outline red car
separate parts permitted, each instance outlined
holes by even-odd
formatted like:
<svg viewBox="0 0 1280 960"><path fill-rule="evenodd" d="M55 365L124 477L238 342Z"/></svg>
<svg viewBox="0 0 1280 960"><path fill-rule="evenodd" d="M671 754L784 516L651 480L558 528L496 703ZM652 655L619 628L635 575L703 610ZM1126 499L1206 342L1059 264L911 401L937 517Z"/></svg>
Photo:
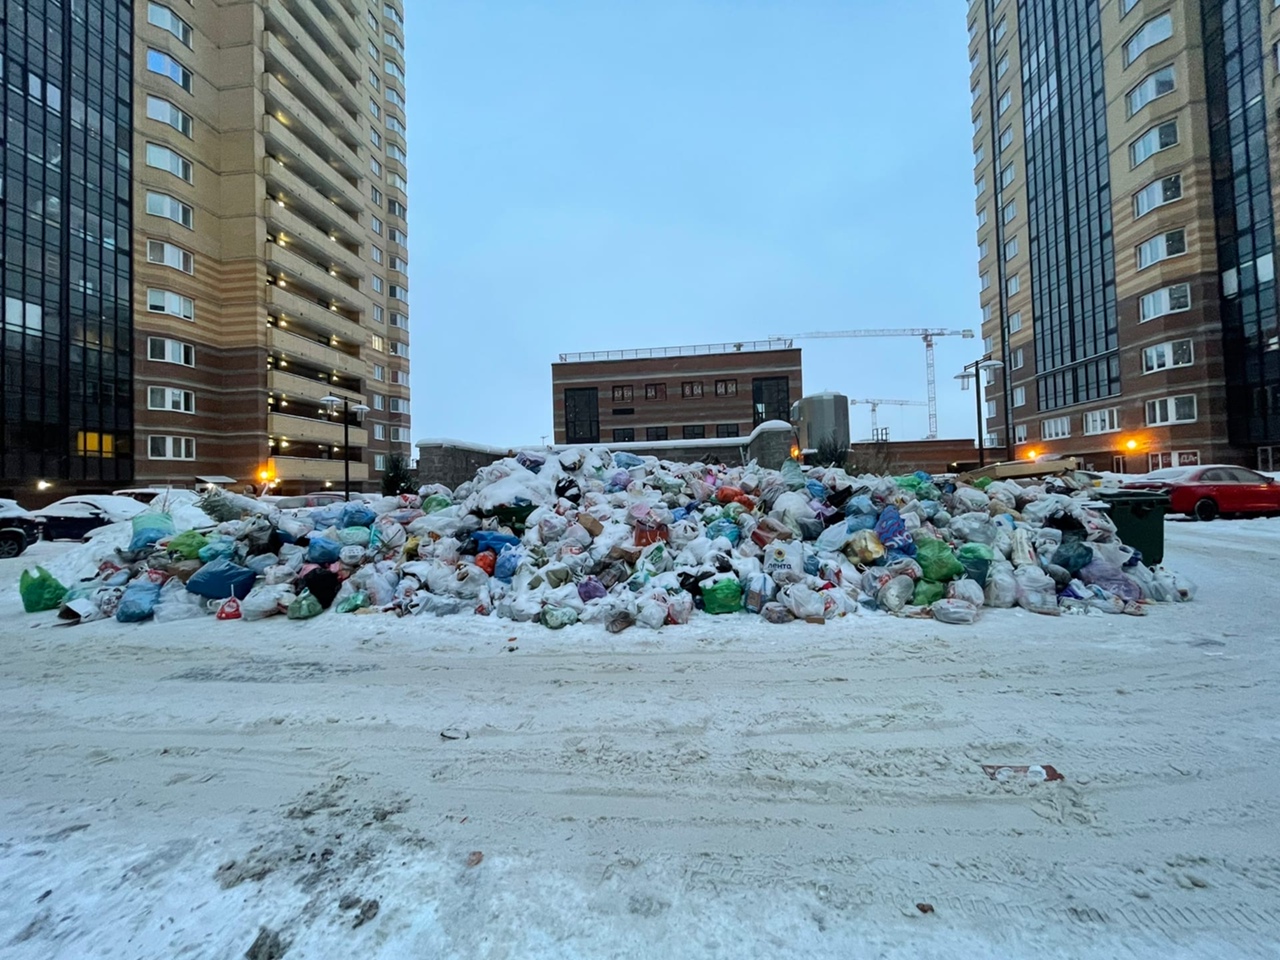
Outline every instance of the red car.
<svg viewBox="0 0 1280 960"><path fill-rule="evenodd" d="M1169 493L1172 501L1170 512L1186 514L1207 522L1221 515L1235 515L1280 513L1280 484L1273 478L1236 465L1211 465L1160 469L1124 483L1125 488L1156 490Z"/></svg>

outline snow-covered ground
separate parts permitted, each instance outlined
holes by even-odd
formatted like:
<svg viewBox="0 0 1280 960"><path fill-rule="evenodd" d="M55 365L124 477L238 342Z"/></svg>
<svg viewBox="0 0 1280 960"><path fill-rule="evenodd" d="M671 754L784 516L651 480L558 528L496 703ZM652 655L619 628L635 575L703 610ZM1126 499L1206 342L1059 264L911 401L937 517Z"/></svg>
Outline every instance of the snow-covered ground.
<svg viewBox="0 0 1280 960"><path fill-rule="evenodd" d="M1280 956L1280 684L1276 665L1280 521L1168 523L1168 563L1200 584L1196 603L1155 607L1147 617L1042 617L1019 611L987 611L973 628L863 615L821 625L772 626L742 614L649 633L637 628L616 636L583 624L558 633L498 620L330 616L307 622L54 625L51 615L22 615L15 586L20 567L68 549L42 543L0 573L0 958L230 958L250 956L299 958L404 957L1188 958ZM982 763L1053 764L1064 782L993 782Z"/></svg>

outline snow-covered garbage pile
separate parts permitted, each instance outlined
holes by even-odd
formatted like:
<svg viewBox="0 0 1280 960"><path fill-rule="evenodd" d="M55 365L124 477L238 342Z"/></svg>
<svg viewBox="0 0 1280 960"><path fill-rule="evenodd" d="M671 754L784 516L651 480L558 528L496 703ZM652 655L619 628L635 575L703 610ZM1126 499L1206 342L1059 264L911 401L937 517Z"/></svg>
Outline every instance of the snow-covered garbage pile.
<svg viewBox="0 0 1280 960"><path fill-rule="evenodd" d="M579 621L604 624L615 633L633 625L656 629L704 614L745 614L780 623L874 612L961 624L974 622L984 607L1020 607L1039 614L1145 613L1147 602L1189 600L1195 588L1168 569L1147 567L1137 552L1121 543L1104 506L1062 480L1028 485L1006 481L966 483L918 474L897 477L851 476L835 468L805 468L791 460L781 470L667 462L620 452L572 450L548 456L526 453L491 464L455 491L436 485L412 495L285 513L253 499L217 492L199 503L213 527L200 532L153 508L61 558L54 569L25 573L21 590L27 611L58 609L69 618L167 621L205 617L252 620L282 614L296 620L330 614L491 615L558 629Z"/></svg>

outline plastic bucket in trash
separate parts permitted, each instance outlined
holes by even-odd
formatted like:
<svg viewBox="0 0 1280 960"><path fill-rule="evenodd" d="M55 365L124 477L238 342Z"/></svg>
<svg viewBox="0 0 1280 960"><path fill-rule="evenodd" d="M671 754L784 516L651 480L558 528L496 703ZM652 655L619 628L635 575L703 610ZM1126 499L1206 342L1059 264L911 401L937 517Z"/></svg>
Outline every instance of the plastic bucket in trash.
<svg viewBox="0 0 1280 960"><path fill-rule="evenodd" d="M1143 561L1148 567L1162 563L1164 552L1164 518L1171 506L1171 499L1166 493L1136 491L1094 491L1096 498L1106 503L1120 539L1123 543L1141 552Z"/></svg>

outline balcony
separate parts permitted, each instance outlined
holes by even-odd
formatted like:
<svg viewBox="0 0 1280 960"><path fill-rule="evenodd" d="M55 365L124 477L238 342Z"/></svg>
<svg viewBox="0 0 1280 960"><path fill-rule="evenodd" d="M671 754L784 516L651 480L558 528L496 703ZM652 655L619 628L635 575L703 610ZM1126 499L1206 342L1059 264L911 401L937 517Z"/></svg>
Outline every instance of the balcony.
<svg viewBox="0 0 1280 960"><path fill-rule="evenodd" d="M300 173L316 190L352 215L358 217L365 205L364 195L360 188L347 180L322 157L275 116L263 115L263 129L267 151L274 156L283 158L286 164L293 164L300 168Z"/></svg>
<svg viewBox="0 0 1280 960"><path fill-rule="evenodd" d="M295 49L308 74L348 109L349 113L360 116L362 105L356 90L356 84L340 69L323 49L312 32L302 26L291 11L289 0L263 0L266 29L277 35L282 43Z"/></svg>
<svg viewBox="0 0 1280 960"><path fill-rule="evenodd" d="M291 205L321 230L328 230L338 236L341 241L358 242L357 237L363 233L358 217L336 203L314 184L300 175L299 171L267 156L264 160L264 175L268 183L268 189L272 196L284 195L287 207Z"/></svg>
<svg viewBox="0 0 1280 960"><path fill-rule="evenodd" d="M285 238L287 246L305 248L310 260L328 262L333 266L342 267L349 276L362 277L366 269L366 262L358 252L353 252L303 215L286 199L284 207L274 200L263 198L264 218L277 229L276 233Z"/></svg>
<svg viewBox="0 0 1280 960"><path fill-rule="evenodd" d="M339 482L344 479L344 462L340 460L316 459L280 456L269 459L268 467L274 477L282 481L330 481ZM350 476L352 481L366 481L369 476L368 464L359 460L351 460L350 465Z"/></svg>
<svg viewBox="0 0 1280 960"><path fill-rule="evenodd" d="M358 84L361 76L361 62L358 58L361 48L351 46L342 39L328 17L320 11L313 0L290 0L290 8L296 20L307 30L310 37L322 50L336 69L353 85Z"/></svg>
<svg viewBox="0 0 1280 960"><path fill-rule="evenodd" d="M265 91L268 97L276 96L292 114L297 112L290 105L293 100L301 101L306 113L312 115L311 129L317 133L326 129L339 138L339 143L355 156L364 144L359 122L331 97L327 91L296 80L289 82L289 78L307 77L307 73L301 62L277 35L269 32L262 48L266 55L266 71L269 81L274 81L274 88ZM360 160L357 156L353 163L360 169Z"/></svg>
<svg viewBox="0 0 1280 960"><path fill-rule="evenodd" d="M271 316L276 316L281 329L291 330L301 336L311 335L318 337L334 338L351 346L358 346L364 342L366 334L361 325L348 319L339 312L330 310L304 297L273 284L267 287L267 299Z"/></svg>
<svg viewBox="0 0 1280 960"><path fill-rule="evenodd" d="M317 294L345 309L362 313L368 311L370 306L367 297L340 277L331 275L328 270L307 259L287 246L283 247L276 243L267 244L266 259L269 267L275 267L274 271L284 278L287 286L293 282L310 288Z"/></svg>
<svg viewBox="0 0 1280 960"><path fill-rule="evenodd" d="M293 374L286 370L269 370L267 382L269 391L281 398L292 402L295 398L319 405L323 397L333 395L344 398L355 404L367 402L362 394L335 386L322 379Z"/></svg>
<svg viewBox="0 0 1280 960"><path fill-rule="evenodd" d="M269 349L279 352L286 362L291 358L303 360L324 370L362 380L368 373L367 364L359 357L345 353L323 343L270 326L267 333L267 344Z"/></svg>
<svg viewBox="0 0 1280 960"><path fill-rule="evenodd" d="M313 150L317 140L327 149L332 150L338 164L345 164L343 173L358 180L363 170L363 163L360 157L360 125L341 110L336 109L332 112L338 116L331 118L315 107L325 105L327 98L296 80L291 83L283 70L277 67L273 70L268 63L268 70L264 75L264 94L267 104L267 112L273 114L280 110L295 120L294 127L305 132L311 137ZM268 43L287 56L289 51L278 44L273 35L268 35Z"/></svg>
<svg viewBox="0 0 1280 960"><path fill-rule="evenodd" d="M306 417L277 413L271 413L268 418L268 432L278 440L286 439L291 443L306 443L311 442L333 446L341 446L343 442L343 424L334 420L317 420ZM362 427L351 426L349 430L350 446L362 448L368 444L368 431Z"/></svg>

